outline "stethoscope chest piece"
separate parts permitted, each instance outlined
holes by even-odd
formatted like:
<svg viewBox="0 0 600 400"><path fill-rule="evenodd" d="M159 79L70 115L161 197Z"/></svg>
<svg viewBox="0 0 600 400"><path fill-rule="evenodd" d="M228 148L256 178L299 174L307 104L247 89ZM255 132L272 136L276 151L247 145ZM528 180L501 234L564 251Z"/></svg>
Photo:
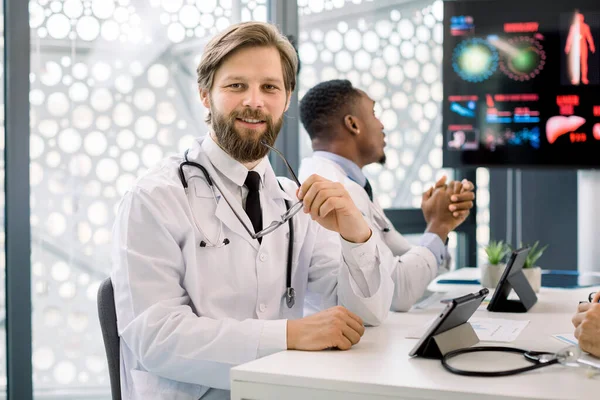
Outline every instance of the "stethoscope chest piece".
<svg viewBox="0 0 600 400"><path fill-rule="evenodd" d="M288 308L292 308L294 306L295 302L295 292L294 288L290 287L288 287L286 293L285 298L286 296L286 303L288 307Z"/></svg>

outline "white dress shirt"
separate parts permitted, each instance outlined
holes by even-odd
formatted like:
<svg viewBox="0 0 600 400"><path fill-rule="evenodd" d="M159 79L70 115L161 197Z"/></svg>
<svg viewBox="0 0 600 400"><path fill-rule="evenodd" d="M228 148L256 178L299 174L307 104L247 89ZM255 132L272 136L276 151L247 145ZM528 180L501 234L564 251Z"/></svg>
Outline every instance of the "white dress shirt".
<svg viewBox="0 0 600 400"><path fill-rule="evenodd" d="M342 183L348 191L359 209L371 226L392 253L396 256L394 266L390 272L395 285L394 295L391 310L396 311L407 311L426 293L427 285L440 273L447 272L447 267L449 256L445 247L439 236L430 233L421 238L420 246L414 246L395 229L376 200L371 202L364 188L366 179L357 165L346 159L335 154L319 151L302 161L299 173L299 178L301 182L313 174L318 174L330 180ZM314 312L313 302L316 296L310 295L307 302L307 312ZM390 231L383 231L386 227Z"/></svg>

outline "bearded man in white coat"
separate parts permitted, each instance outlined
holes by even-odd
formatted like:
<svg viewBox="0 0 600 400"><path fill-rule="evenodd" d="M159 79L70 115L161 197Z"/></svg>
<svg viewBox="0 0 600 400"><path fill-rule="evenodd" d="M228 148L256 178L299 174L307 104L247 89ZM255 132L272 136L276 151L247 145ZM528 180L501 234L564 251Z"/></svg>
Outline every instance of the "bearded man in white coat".
<svg viewBox="0 0 600 400"><path fill-rule="evenodd" d="M385 142L384 127L375 114L375 102L363 91L355 87L347 80L331 80L316 85L305 94L300 103L300 115L302 124L310 136L314 153L311 157L302 160L299 176L301 181L313 174L318 174L330 180L342 183L375 232L396 257L392 274L395 286L391 310L406 311L424 294L429 283L440 273L446 271L450 259L446 247L448 234L466 219L474 203L473 183L467 181L446 183L445 176L423 194L422 208L427 227L418 246L411 245L393 226L375 199L371 185L362 171L365 166L374 163L385 163ZM314 301L312 295L307 302L307 311L312 310ZM439 196L444 197L444 202L439 201Z"/></svg>
<svg viewBox="0 0 600 400"><path fill-rule="evenodd" d="M200 101L208 110L209 134L196 140L188 151L168 158L139 178L120 203L113 232L113 267L112 271L120 344L122 398L127 399L169 399L188 400L229 398L229 368L285 349L318 350L333 348L347 350L359 342L366 325L378 325L388 316L393 294L391 271L395 263L392 253L370 227L342 184L316 176L309 177L299 186L292 180L276 178L267 155L276 138L296 84L297 56L289 41L270 24L251 22L231 26L208 42L197 70ZM321 312L303 318L303 300L309 291L319 294ZM446 197L433 195L436 201L444 205Z"/></svg>

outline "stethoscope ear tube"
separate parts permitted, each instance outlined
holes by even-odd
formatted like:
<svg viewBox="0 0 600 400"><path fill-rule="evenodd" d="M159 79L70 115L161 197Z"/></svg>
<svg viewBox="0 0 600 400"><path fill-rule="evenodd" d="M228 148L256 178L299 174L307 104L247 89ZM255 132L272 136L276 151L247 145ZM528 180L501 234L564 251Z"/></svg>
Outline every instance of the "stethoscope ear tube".
<svg viewBox="0 0 600 400"><path fill-rule="evenodd" d="M288 220L289 226L288 256L287 259L286 284L286 291L285 295L286 299L286 304L288 308L292 308L295 303L295 291L292 286L293 249L294 235L293 217ZM291 208L290 201L289 203L286 199L285 203L288 210Z"/></svg>

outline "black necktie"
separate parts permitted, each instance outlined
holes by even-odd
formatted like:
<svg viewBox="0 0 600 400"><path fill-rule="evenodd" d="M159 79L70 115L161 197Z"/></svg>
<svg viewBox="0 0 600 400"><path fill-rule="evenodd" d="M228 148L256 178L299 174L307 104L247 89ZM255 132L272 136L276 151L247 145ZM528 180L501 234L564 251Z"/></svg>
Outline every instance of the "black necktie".
<svg viewBox="0 0 600 400"><path fill-rule="evenodd" d="M260 181L260 175L254 171L249 171L244 184L249 190L246 200L246 205L245 210L253 226L255 233L262 230L262 216L259 193ZM258 238L260 244L262 238Z"/></svg>
<svg viewBox="0 0 600 400"><path fill-rule="evenodd" d="M367 178L364 188L368 195L370 200L373 201L373 193L372 188Z"/></svg>

